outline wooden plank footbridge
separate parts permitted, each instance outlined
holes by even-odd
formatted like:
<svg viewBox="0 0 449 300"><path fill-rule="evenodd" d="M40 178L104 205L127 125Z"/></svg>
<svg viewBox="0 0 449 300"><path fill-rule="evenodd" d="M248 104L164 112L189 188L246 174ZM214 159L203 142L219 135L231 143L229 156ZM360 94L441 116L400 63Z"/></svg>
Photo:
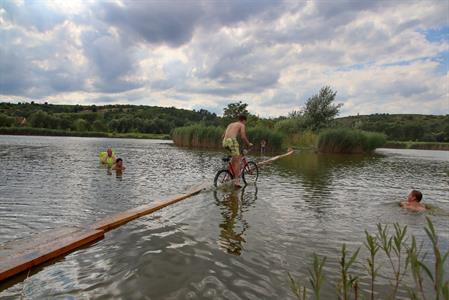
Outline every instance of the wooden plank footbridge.
<svg viewBox="0 0 449 300"><path fill-rule="evenodd" d="M207 188L208 184L204 183L196 186L183 193L149 204L144 205L108 216L92 224L86 226L65 228L47 231L33 236L31 240L27 239L13 240L0 245L0 281L4 280L29 269L55 258L69 253L79 248L95 241L103 238L105 232L115 228L142 216L150 214L163 208L200 193L203 189ZM294 151L292 150L284 154L279 155L258 163L258 165L264 165L286 156L291 155Z"/></svg>

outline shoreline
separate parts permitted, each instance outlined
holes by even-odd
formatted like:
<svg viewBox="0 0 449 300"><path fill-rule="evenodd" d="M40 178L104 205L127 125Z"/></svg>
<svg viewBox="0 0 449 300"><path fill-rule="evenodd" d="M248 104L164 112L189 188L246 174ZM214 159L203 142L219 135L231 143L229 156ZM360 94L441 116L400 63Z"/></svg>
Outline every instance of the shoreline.
<svg viewBox="0 0 449 300"><path fill-rule="evenodd" d="M449 143L437 142L426 142L398 141L388 141L380 148L401 149L426 150L448 151L449 151Z"/></svg>
<svg viewBox="0 0 449 300"><path fill-rule="evenodd" d="M171 139L169 134L161 134L139 133L120 133L102 132L88 131L84 132L59 130L42 128L34 128L12 127L0 127L0 135L7 135L30 136L55 136L78 137L89 137L112 138L122 138L145 139L152 139L169 140Z"/></svg>
<svg viewBox="0 0 449 300"><path fill-rule="evenodd" d="M79 137L121 138L146 139L172 140L169 134L136 133L119 133L103 132L87 131L83 132L77 131L68 131L62 130L41 128L25 127L0 127L0 135L36 136L56 136ZM442 151L449 151L449 143L431 142L394 141L388 141L380 148L395 149L431 150ZM189 148L219 150L221 147L186 147ZM293 145L293 149L306 149L313 150L315 147L297 147ZM178 144L174 142L176 146L185 147L186 146ZM279 151L266 151L272 153Z"/></svg>

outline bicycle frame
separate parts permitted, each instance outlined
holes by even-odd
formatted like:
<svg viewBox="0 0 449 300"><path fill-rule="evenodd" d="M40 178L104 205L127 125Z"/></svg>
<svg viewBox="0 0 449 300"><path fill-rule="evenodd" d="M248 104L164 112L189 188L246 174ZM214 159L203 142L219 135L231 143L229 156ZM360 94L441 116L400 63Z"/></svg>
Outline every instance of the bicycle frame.
<svg viewBox="0 0 449 300"><path fill-rule="evenodd" d="M246 159L247 158L243 155L242 154L240 161L240 176L242 173L243 169L247 162ZM230 173L235 177L236 177L234 169L232 165L232 158L228 163L228 168L227 168Z"/></svg>

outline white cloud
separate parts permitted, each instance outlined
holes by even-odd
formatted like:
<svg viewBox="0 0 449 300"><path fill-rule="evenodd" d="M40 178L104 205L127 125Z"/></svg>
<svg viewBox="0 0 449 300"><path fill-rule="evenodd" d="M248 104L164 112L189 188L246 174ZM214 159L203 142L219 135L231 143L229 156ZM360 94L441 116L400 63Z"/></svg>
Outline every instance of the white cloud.
<svg viewBox="0 0 449 300"><path fill-rule="evenodd" d="M392 113L424 113L449 114L448 90L447 60L437 61L449 51L449 40L429 41L425 33L431 29L449 28L448 15L449 3L444 1L350 1L328 2L228 1L213 5L208 1L170 2L71 2L55 0L46 2L1 2L0 7L0 70L0 101L18 101L24 97L35 100L44 98L54 103L128 103L197 108L202 106L218 112L229 102L242 100L248 103L250 111L265 116L277 116L298 108L324 85L329 85L338 91L337 100L344 103L342 114L387 112Z"/></svg>

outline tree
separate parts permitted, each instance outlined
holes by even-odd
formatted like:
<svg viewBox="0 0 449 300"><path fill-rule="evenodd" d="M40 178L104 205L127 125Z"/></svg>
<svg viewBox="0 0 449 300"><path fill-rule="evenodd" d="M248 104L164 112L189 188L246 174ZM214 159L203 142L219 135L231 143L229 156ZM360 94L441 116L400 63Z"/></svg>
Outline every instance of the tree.
<svg viewBox="0 0 449 300"><path fill-rule="evenodd" d="M83 119L79 118L73 124L74 130L77 131L88 131L89 129L89 125L87 121Z"/></svg>
<svg viewBox="0 0 449 300"><path fill-rule="evenodd" d="M99 120L95 120L92 125L93 130L99 132L107 132L107 127L105 123Z"/></svg>
<svg viewBox="0 0 449 300"><path fill-rule="evenodd" d="M30 115L29 122L32 127L39 128L45 128L49 125L48 124L49 115L45 112L41 110L38 110Z"/></svg>
<svg viewBox="0 0 449 300"><path fill-rule="evenodd" d="M238 101L240 102L231 103L227 105L228 106L224 108L223 120L224 118L225 124L227 124L235 120L239 117L237 116L244 114L244 115L248 115L249 113L247 109L248 104L244 103L241 102L243 101Z"/></svg>
<svg viewBox="0 0 449 300"><path fill-rule="evenodd" d="M1 113L0 114L0 127L8 127L12 126L15 122L15 118L11 117L8 116L8 115Z"/></svg>
<svg viewBox="0 0 449 300"><path fill-rule="evenodd" d="M340 108L343 104L333 104L337 92L334 92L329 86L325 86L320 90L319 94L313 96L307 100L304 111L305 122L307 127L313 130L318 130L329 125L330 123L339 113Z"/></svg>

